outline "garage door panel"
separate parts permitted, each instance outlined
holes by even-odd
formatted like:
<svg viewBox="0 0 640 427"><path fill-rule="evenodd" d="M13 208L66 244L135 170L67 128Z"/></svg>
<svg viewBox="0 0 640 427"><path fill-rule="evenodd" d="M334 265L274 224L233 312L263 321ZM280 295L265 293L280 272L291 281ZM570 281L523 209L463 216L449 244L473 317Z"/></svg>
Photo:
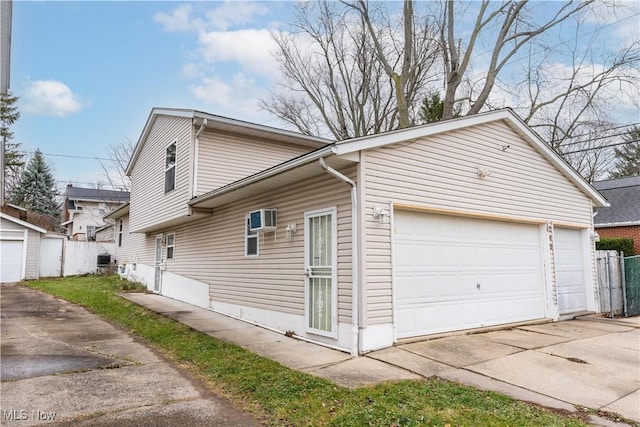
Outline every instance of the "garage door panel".
<svg viewBox="0 0 640 427"><path fill-rule="evenodd" d="M397 332L398 338L513 322L544 317L544 298L539 230L537 226L467 218L406 212L396 212L394 219L395 236L394 241L394 263L395 281L394 294Z"/></svg>
<svg viewBox="0 0 640 427"><path fill-rule="evenodd" d="M565 314L587 310L586 299L586 291L582 236L582 231L573 229L555 228L554 235L557 285L558 301L560 314Z"/></svg>
<svg viewBox="0 0 640 427"><path fill-rule="evenodd" d="M22 280L23 252L23 248L24 242L17 240L4 240L0 242L0 282L17 282Z"/></svg>

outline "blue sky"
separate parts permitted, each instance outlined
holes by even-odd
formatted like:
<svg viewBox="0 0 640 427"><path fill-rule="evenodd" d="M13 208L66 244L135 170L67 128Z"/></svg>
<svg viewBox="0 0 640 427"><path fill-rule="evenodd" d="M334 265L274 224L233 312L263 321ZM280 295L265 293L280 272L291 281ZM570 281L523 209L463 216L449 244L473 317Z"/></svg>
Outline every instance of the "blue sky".
<svg viewBox="0 0 640 427"><path fill-rule="evenodd" d="M254 99L229 99L232 86L244 86L246 91L261 87L260 94L268 84L268 73L274 73L273 68L256 73L242 73L243 67L252 66L260 68L259 62L252 64L249 59L235 58L233 53L239 46L227 46L232 51L207 51L205 43L215 43L215 35L209 40L199 41L200 34L193 28L179 27L172 13L181 7L203 14L218 9L216 28L226 32L251 26L264 31L248 35L246 42L255 47L252 39L269 38L267 29L285 16L290 5L286 3L266 3L250 8L227 7L228 11L219 10L225 5L217 3L201 3L191 6L181 3L157 2L31 2L15 1L13 11L11 89L20 99L21 118L14 127L15 141L22 143L23 150L31 152L39 147L43 153L90 157L105 157L104 148L126 139L137 140L151 108L155 106L193 108L247 120L264 123L274 120L258 110ZM101 165L95 160L47 155L47 159L53 167L56 178L63 186L66 181L93 183L104 179ZM225 60L216 61L201 59L212 54Z"/></svg>
<svg viewBox="0 0 640 427"><path fill-rule="evenodd" d="M257 100L266 95L278 76L277 67L269 52L273 45L269 33L270 29L281 28L290 20L294 2L127 2L121 1L47 2L13 1L13 16L11 89L20 99L21 118L14 127L15 139L28 153L40 148L52 166L60 187L71 181L81 186L105 180L100 163L93 159L72 158L61 156L105 157L105 148L126 139L137 140L151 108L155 106L199 109L215 114L276 126L283 126L278 120L258 109ZM635 18L610 27L611 40L621 37L638 37L639 18ZM627 122L637 121L637 111L626 109L632 113ZM629 3L637 11L639 2ZM538 10L545 11L545 5L540 2Z"/></svg>

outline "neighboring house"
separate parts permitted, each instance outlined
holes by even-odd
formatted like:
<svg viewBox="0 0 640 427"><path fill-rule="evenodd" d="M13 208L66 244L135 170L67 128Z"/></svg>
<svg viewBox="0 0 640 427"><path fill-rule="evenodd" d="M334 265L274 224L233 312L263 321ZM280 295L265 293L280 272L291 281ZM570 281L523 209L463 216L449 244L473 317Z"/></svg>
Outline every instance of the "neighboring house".
<svg viewBox="0 0 640 427"><path fill-rule="evenodd" d="M4 213L0 213L0 282L16 282L28 279L35 279L39 278L39 268L41 244L42 238L45 234L46 230L24 221Z"/></svg>
<svg viewBox="0 0 640 427"><path fill-rule="evenodd" d="M115 225L109 223L95 230L95 242L114 242L114 238L115 230L114 232Z"/></svg>
<svg viewBox="0 0 640 427"><path fill-rule="evenodd" d="M64 206L64 221L61 225L67 229L67 235L73 240L96 240L96 230L106 225L104 218L108 213L129 201L129 192L87 188L81 188L67 185L66 196Z"/></svg>
<svg viewBox="0 0 640 427"><path fill-rule="evenodd" d="M599 235L604 238L621 237L632 238L634 241L634 250L635 254L640 254L640 176L622 178L596 182L592 184L610 203L610 207L603 207L597 210L597 214L594 218L594 225Z"/></svg>
<svg viewBox="0 0 640 427"><path fill-rule="evenodd" d="M191 110L152 109L126 172L132 179L131 201L107 216L115 221L116 259L127 268L126 274L157 293L357 354L389 346L403 338L541 319L553 319L598 310L593 239L592 207L606 206L606 200L508 109L375 135L331 143L325 140Z"/></svg>

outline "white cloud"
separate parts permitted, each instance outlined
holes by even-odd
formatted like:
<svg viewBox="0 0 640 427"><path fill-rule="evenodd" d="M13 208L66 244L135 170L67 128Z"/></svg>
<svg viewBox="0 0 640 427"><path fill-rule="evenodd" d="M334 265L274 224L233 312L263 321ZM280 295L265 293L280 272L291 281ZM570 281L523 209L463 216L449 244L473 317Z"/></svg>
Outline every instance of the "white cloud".
<svg viewBox="0 0 640 427"><path fill-rule="evenodd" d="M193 5L181 5L177 7L170 13L159 12L154 16L154 20L162 25L166 31L174 32L198 32L212 29L225 31L233 26L245 25L253 22L255 16L265 15L269 10L262 5L257 3L241 1L225 1L220 6L203 12L199 10L194 10Z"/></svg>
<svg viewBox="0 0 640 427"><path fill-rule="evenodd" d="M258 104L258 99L265 94L265 90L253 79L243 73L237 73L230 79L223 79L218 76L203 76L200 83L190 87L191 91L197 99L205 103L216 107L216 114L224 115L245 120L258 121L264 120L266 114L260 110Z"/></svg>
<svg viewBox="0 0 640 427"><path fill-rule="evenodd" d="M265 15L269 10L261 4L251 2L239 1L225 1L222 5L215 9L209 10L206 14L208 21L213 28L222 30L226 30L230 27L236 25L244 25L254 22L254 16Z"/></svg>
<svg viewBox="0 0 640 427"><path fill-rule="evenodd" d="M36 115L52 116L63 117L67 115L79 112L84 106L78 95L73 93L71 89L65 84L59 81L51 80L38 80L30 83L23 96L24 102L23 110L28 113Z"/></svg>
<svg viewBox="0 0 640 427"><path fill-rule="evenodd" d="M162 25L165 31L174 32L181 32L198 31L203 30L206 26L205 22L200 17L192 18L191 14L194 8L190 5L180 5L169 14L162 12L157 13L154 17L154 20Z"/></svg>
<svg viewBox="0 0 640 427"><path fill-rule="evenodd" d="M222 31L202 32L199 36L201 56L209 63L237 63L245 72L255 74L270 76L278 76L278 67L272 55L275 44L268 29L244 29L243 30L220 32Z"/></svg>

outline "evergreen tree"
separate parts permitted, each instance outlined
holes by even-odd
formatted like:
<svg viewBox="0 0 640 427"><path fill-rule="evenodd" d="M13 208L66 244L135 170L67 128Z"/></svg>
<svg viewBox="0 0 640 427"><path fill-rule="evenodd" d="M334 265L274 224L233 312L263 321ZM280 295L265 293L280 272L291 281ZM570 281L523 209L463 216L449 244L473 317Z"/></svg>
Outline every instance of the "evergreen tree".
<svg viewBox="0 0 640 427"><path fill-rule="evenodd" d="M58 216L56 197L55 183L53 175L40 150L37 149L33 157L29 162L12 194L11 201L16 204L40 214L54 217Z"/></svg>
<svg viewBox="0 0 640 427"><path fill-rule="evenodd" d="M623 140L628 143L615 148L614 149L616 160L613 169L610 174L612 178L619 178L633 176L640 176L640 126L634 126L628 130L627 134L623 136Z"/></svg>
<svg viewBox="0 0 640 427"><path fill-rule="evenodd" d="M444 103L439 93L434 91L429 93L423 100L420 111L420 117L423 124L434 123L442 120L444 112ZM459 106L454 107L453 117L456 118L461 116L461 110Z"/></svg>
<svg viewBox="0 0 640 427"><path fill-rule="evenodd" d="M0 142L5 143L5 163L4 167L5 177L5 193L7 197L11 194L13 189L18 181L20 173L25 166L24 154L20 152L20 143L11 142L13 137L13 133L10 128L18 119L20 115L15 104L19 98L10 94L0 94Z"/></svg>

